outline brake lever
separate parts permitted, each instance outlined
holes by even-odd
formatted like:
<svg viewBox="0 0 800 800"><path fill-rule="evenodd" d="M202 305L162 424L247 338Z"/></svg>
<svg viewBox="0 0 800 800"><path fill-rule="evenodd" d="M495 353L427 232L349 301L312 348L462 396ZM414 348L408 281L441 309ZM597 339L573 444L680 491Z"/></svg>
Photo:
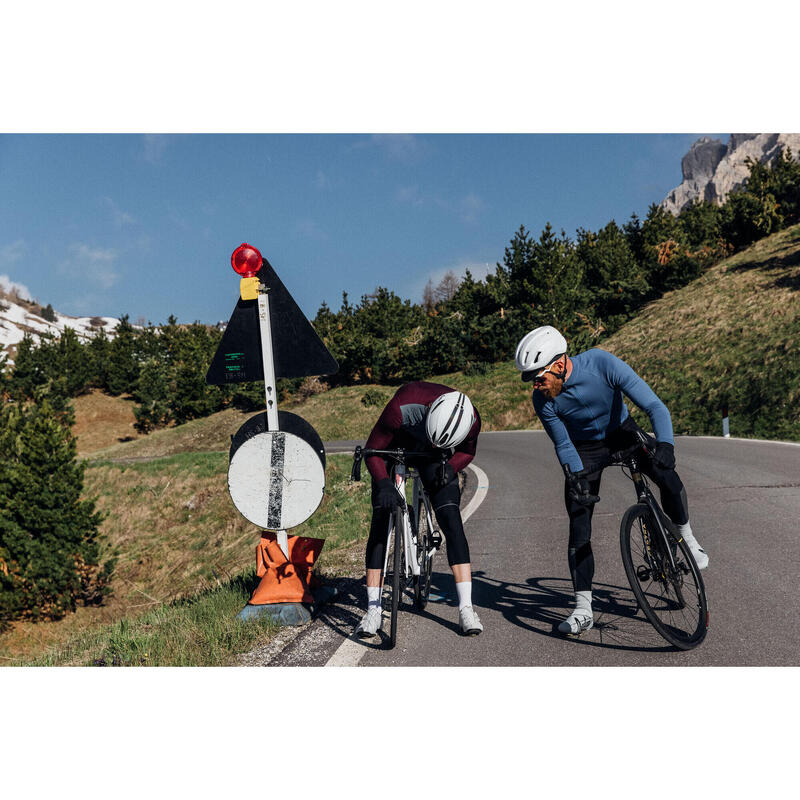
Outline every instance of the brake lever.
<svg viewBox="0 0 800 800"><path fill-rule="evenodd" d="M362 450L361 446L356 446L354 453L353 465L351 471L351 481L357 482L361 480L361 472Z"/></svg>
<svg viewBox="0 0 800 800"><path fill-rule="evenodd" d="M638 435L642 448L647 456L652 456L655 451L656 440L649 436L643 432L639 432Z"/></svg>
<svg viewBox="0 0 800 800"><path fill-rule="evenodd" d="M443 452L440 457L439 476L439 480L440 484L444 484L446 477L446 467L448 459L448 456L446 452Z"/></svg>

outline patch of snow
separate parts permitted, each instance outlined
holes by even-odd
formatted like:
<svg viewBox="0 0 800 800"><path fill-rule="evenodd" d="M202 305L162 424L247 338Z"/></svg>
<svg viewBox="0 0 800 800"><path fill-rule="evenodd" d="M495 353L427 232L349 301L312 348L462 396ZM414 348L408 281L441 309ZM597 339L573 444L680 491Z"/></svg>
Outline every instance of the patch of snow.
<svg viewBox="0 0 800 800"><path fill-rule="evenodd" d="M7 364L13 365L13 360L10 356L9 349L17 345L28 333L37 343L44 335L60 336L67 327L73 329L80 340L87 341L102 330L112 337L119 323L119 319L104 316L90 317L74 317L56 312L54 323L46 320L13 300L7 295L0 295L0 348L7 356ZM92 325L92 319L101 322L98 326Z"/></svg>

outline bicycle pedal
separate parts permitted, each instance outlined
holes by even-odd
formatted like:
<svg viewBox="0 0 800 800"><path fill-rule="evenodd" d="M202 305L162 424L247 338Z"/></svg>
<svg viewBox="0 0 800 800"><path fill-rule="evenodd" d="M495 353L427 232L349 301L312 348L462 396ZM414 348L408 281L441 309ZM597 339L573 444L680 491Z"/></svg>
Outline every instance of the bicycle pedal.
<svg viewBox="0 0 800 800"><path fill-rule="evenodd" d="M650 576L650 569L644 565L640 565L636 570L636 574L639 581L643 583L649 580Z"/></svg>
<svg viewBox="0 0 800 800"><path fill-rule="evenodd" d="M431 543L434 548L438 550L441 546L442 542L442 536L438 531L434 531L431 536Z"/></svg>

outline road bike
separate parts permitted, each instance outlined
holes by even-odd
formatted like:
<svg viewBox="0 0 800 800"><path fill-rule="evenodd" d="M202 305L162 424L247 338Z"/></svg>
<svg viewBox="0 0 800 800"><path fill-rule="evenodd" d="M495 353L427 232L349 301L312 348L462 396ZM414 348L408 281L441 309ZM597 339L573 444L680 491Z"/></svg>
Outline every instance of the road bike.
<svg viewBox="0 0 800 800"><path fill-rule="evenodd" d="M627 449L613 454L606 460L583 471L591 472L602 466L620 466L633 483L637 494L637 503L629 508L623 516L620 528L620 544L623 564L630 586L644 615L662 637L673 646L686 651L698 646L706 637L709 615L706 594L702 577L690 549L659 505L639 467L637 453L642 451L650 457L655 449L655 440L640 432L639 442Z"/></svg>
<svg viewBox="0 0 800 800"><path fill-rule="evenodd" d="M351 479L359 482L361 475L361 463L364 457L379 456L391 462L390 475L400 497L400 501L391 514L388 526L382 585L390 610L390 647L395 647L397 638L398 611L402 595L408 590L412 595L414 606L419 610L425 609L429 597L433 560L442 543L442 535L436 524L430 501L417 469L408 463L416 458L430 460L430 453L408 451L403 449L383 450L355 447ZM440 465L443 469L449 453L442 453ZM410 501L407 500L407 486L410 482Z"/></svg>

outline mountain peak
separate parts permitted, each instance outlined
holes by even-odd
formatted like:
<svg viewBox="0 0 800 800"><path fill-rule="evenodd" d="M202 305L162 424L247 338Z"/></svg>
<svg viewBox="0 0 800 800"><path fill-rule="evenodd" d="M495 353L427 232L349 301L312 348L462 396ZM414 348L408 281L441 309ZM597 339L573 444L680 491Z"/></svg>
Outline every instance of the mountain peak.
<svg viewBox="0 0 800 800"><path fill-rule="evenodd" d="M730 191L740 186L749 175L749 169L746 163L747 158L764 163L770 163L787 147L795 153L800 152L800 134L787 134L769 133L751 134L731 134L727 144L717 139L702 137L693 143L681 162L683 182L669 193L660 206L676 215L695 199L722 204Z"/></svg>

